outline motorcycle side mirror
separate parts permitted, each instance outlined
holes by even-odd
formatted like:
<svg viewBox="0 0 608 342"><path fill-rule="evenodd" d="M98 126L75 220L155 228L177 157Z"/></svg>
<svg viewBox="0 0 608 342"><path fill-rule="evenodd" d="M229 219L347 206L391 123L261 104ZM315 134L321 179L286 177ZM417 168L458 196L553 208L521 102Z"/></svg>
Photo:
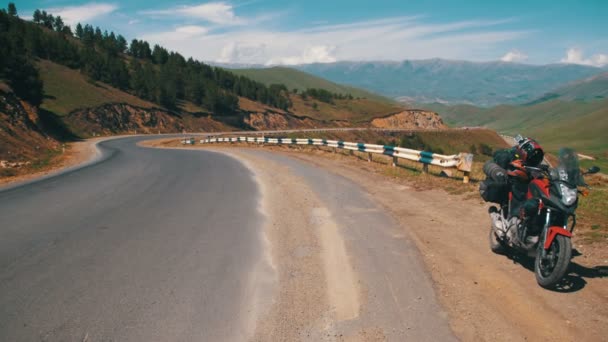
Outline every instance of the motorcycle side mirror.
<svg viewBox="0 0 608 342"><path fill-rule="evenodd" d="M594 174L599 172L600 170L601 169L597 166L592 166L592 167L588 169L585 173L586 174Z"/></svg>

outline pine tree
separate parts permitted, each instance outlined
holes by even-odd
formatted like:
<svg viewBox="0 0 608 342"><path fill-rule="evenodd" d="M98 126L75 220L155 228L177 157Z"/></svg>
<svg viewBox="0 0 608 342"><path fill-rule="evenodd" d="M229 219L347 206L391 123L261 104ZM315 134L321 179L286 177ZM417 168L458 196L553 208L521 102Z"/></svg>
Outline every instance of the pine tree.
<svg viewBox="0 0 608 342"><path fill-rule="evenodd" d="M98 27L96 27L94 33L94 42L97 44L101 44L101 43L103 40L103 36L100 28Z"/></svg>
<svg viewBox="0 0 608 342"><path fill-rule="evenodd" d="M92 26L87 24L84 28L83 36L82 40L85 46L90 47L94 45L95 40L94 31Z"/></svg>
<svg viewBox="0 0 608 342"><path fill-rule="evenodd" d="M147 59L151 59L151 50L148 42L144 41L141 41L140 47L139 58Z"/></svg>
<svg viewBox="0 0 608 342"><path fill-rule="evenodd" d="M36 9L33 14L33 19L34 23L40 24L39 23L41 22L42 18L41 11L38 9Z"/></svg>
<svg viewBox="0 0 608 342"><path fill-rule="evenodd" d="M57 16L54 21L54 27L55 31L60 32L62 32L63 31L64 23L61 17L62 16Z"/></svg>
<svg viewBox="0 0 608 342"><path fill-rule="evenodd" d="M116 47L119 53L125 53L125 52L127 49L127 42L125 38L121 35L118 35L117 39L116 40Z"/></svg>
<svg viewBox="0 0 608 342"><path fill-rule="evenodd" d="M159 64L163 64L167 63L169 56L169 54L167 50L163 48L158 45L154 45L154 47L152 53L152 59L154 63Z"/></svg>
<svg viewBox="0 0 608 342"><path fill-rule="evenodd" d="M137 58L138 56L139 58L139 42L137 39L133 39L130 45L128 53L132 56Z"/></svg>
<svg viewBox="0 0 608 342"><path fill-rule="evenodd" d="M62 30L61 33L66 36L73 36L73 33L70 26L69 25L65 25Z"/></svg>
<svg viewBox="0 0 608 342"><path fill-rule="evenodd" d="M12 60L7 73L8 82L11 87L17 96L35 106L39 106L42 102L43 96L43 84L37 69L28 61L24 55L19 56L15 56Z"/></svg>
<svg viewBox="0 0 608 342"><path fill-rule="evenodd" d="M76 37L80 39L82 39L84 34L84 31L82 26L79 22L76 27Z"/></svg>
<svg viewBox="0 0 608 342"><path fill-rule="evenodd" d="M148 98L148 94L146 85L146 81L144 73L144 70L139 62L133 61L131 65L132 67L132 71L130 79L131 80L130 85L131 88L138 97L144 98Z"/></svg>
<svg viewBox="0 0 608 342"><path fill-rule="evenodd" d="M157 74L153 66L149 63L145 63L143 70L144 82L148 96L147 99L150 100L155 101L157 97L158 87L159 89L159 84Z"/></svg>
<svg viewBox="0 0 608 342"><path fill-rule="evenodd" d="M7 9L10 16L17 16L17 10L15 4L12 2L10 2Z"/></svg>
<svg viewBox="0 0 608 342"><path fill-rule="evenodd" d="M53 15L52 14L48 14L44 11L43 10L42 15L43 25L49 29L53 29L53 27L55 19Z"/></svg>

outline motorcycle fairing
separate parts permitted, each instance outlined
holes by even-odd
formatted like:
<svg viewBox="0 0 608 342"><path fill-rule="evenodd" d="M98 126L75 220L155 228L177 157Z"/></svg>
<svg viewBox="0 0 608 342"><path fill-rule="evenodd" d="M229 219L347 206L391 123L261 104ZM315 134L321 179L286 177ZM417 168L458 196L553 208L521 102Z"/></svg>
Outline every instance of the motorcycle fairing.
<svg viewBox="0 0 608 342"><path fill-rule="evenodd" d="M528 191L527 195L527 199L537 198L541 198L541 196L550 197L550 183L548 179L535 179L530 182Z"/></svg>
<svg viewBox="0 0 608 342"><path fill-rule="evenodd" d="M547 235L546 239L543 246L545 250L549 249L553 241L557 235L562 235L567 237L570 238L572 237L572 233L562 227L558 226L552 226L548 228Z"/></svg>

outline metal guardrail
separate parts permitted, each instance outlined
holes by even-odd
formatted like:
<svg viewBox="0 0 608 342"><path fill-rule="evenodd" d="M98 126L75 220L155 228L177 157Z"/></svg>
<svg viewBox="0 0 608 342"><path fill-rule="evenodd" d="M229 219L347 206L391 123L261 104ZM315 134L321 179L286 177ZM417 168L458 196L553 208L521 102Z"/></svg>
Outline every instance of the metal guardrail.
<svg viewBox="0 0 608 342"><path fill-rule="evenodd" d="M387 145L370 144L340 141L338 140L316 139L280 138L258 137L207 137L200 140L200 144L209 143L223 143L221 142L234 143L241 142L263 144L283 144L302 145L323 146L368 153L368 161L372 161L372 154L381 154L393 157L393 166L396 166L399 158L415 161L423 164L423 171L428 173L428 165L433 165L448 169L450 168L455 169L464 173L463 182L468 183L473 160L473 154L467 153L461 153L454 155L443 155L425 151L421 151ZM182 140L182 144L195 144L194 138Z"/></svg>

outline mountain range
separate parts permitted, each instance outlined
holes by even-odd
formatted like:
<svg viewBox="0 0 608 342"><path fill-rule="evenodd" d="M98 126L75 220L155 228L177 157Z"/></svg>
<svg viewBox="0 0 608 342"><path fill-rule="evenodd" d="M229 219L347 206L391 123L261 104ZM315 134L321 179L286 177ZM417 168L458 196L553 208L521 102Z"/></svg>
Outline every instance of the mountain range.
<svg viewBox="0 0 608 342"><path fill-rule="evenodd" d="M456 61L440 59L410 60L398 62L341 62L293 66L298 69L340 84L346 84L365 89L407 103L471 104L476 106L489 107L501 104L524 104L533 101L558 88L575 81L595 76L606 70L590 66L571 64L532 65L503 62L482 62Z"/></svg>

